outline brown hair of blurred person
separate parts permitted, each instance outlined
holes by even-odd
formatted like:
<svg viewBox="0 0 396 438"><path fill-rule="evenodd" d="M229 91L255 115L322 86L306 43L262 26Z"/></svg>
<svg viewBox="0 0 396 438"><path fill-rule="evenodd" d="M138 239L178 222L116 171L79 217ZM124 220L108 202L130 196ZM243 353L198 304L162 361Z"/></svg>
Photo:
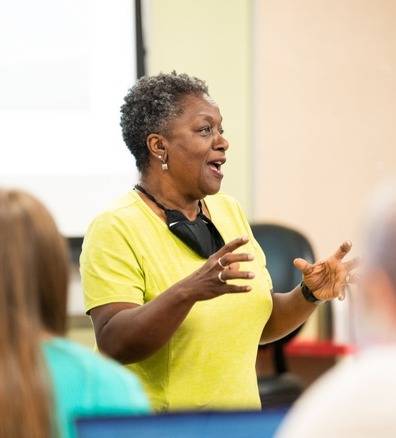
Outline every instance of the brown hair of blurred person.
<svg viewBox="0 0 396 438"><path fill-rule="evenodd" d="M54 432L51 417L51 390L39 344L47 333L63 335L66 327L66 309L68 274L68 259L66 245L47 209L33 196L17 190L0 190L0 378L0 436L16 438L22 437L43 438L53 436Z"/></svg>

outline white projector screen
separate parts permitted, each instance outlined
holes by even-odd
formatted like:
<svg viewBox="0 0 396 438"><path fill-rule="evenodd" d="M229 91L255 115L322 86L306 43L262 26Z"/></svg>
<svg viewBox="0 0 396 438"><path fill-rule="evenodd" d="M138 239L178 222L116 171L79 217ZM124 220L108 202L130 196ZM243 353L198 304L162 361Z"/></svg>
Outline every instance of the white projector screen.
<svg viewBox="0 0 396 438"><path fill-rule="evenodd" d="M119 123L119 110L123 97L136 80L135 29L133 0L108 1L103 0L15 0L0 5L0 54L0 186L26 189L44 201L54 215L63 234L68 237L82 236L91 220L115 198L128 190L138 179L133 158L123 143Z"/></svg>

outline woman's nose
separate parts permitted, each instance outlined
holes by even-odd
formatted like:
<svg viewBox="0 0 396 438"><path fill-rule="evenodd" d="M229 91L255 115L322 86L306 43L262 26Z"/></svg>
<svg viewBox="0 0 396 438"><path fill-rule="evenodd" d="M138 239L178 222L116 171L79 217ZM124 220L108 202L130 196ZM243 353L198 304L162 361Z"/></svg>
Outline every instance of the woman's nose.
<svg viewBox="0 0 396 438"><path fill-rule="evenodd" d="M219 150L217 149L221 149L225 151L229 148L229 144L228 142L223 136L220 132L218 132L214 144L214 149Z"/></svg>

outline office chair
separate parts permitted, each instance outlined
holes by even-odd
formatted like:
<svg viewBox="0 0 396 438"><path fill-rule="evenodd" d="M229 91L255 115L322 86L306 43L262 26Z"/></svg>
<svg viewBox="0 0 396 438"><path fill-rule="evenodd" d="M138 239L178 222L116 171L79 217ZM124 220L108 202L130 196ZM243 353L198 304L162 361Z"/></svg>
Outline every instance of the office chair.
<svg viewBox="0 0 396 438"><path fill-rule="evenodd" d="M296 230L284 226L273 224L251 224L253 234L265 253L267 261L267 267L272 279L274 292L282 293L292 291L301 281L301 272L294 267L293 260L298 257L303 258L309 262L314 262L314 254L311 244L305 236ZM272 356L275 373L272 377L259 377L258 382L261 401L263 409L274 407L291 405L302 392L304 388L300 378L288 372L288 367L284 352L284 347L299 331L300 327L285 337L272 343L258 347L261 348L270 349Z"/></svg>

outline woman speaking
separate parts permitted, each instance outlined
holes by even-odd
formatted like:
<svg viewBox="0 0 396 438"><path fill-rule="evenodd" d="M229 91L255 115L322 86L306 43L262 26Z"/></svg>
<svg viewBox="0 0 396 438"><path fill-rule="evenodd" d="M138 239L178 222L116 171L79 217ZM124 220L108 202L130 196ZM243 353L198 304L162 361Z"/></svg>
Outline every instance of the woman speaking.
<svg viewBox="0 0 396 438"><path fill-rule="evenodd" d="M303 273L303 283L287 294L273 294L264 254L254 239L245 214L235 200L219 192L229 144L223 135L221 114L203 81L183 74L174 73L142 78L128 93L121 111L121 124L124 141L135 158L140 175L140 182L112 207L94 220L85 237L81 259L81 269L86 309L93 321L98 349L125 364L139 376L156 411L183 409L260 409L255 363L258 344L273 341L286 335L304 322L319 302L342 296L349 272L357 261L343 262L343 258L350 249L350 243L346 242L327 260L312 265L302 259L296 259L295 266Z"/></svg>

